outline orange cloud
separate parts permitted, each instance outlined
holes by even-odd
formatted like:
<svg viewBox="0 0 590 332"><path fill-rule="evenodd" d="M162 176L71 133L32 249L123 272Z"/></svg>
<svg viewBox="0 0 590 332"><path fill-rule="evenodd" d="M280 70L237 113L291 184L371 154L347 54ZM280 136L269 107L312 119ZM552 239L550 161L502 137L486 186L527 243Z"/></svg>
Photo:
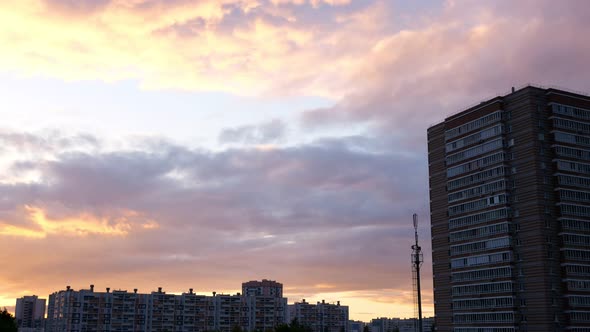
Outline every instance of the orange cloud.
<svg viewBox="0 0 590 332"><path fill-rule="evenodd" d="M30 75L47 75L68 80L93 79L107 80L137 79L147 88L174 88L194 90L223 91L249 95L276 91L326 95L340 94L335 82L341 82L359 60L351 41L365 50L375 37L358 23L375 21L364 18L362 22L353 19L343 22L310 26L299 22L292 12L277 8L278 4L268 4L266 9L256 1L210 0L195 2L165 2L153 4L136 0L122 0L112 1L93 7L56 5L54 1L25 0L4 2L0 6L0 51L3 55L0 65L0 70L13 70ZM318 4L345 5L347 0L314 0L308 3L320 10ZM239 12L239 19L229 18L238 23L228 23L225 19L234 14L236 8ZM297 5L301 1L286 1Z"/></svg>
<svg viewBox="0 0 590 332"><path fill-rule="evenodd" d="M336 287L335 285L327 284L318 284L314 285L315 288L320 289L331 289Z"/></svg>
<svg viewBox="0 0 590 332"><path fill-rule="evenodd" d="M25 206L24 209L27 215L27 219L35 226L30 228L4 223L0 223L0 235L8 236L32 238L45 238L49 235L76 236L86 236L91 234L113 236L126 236L134 226L131 219L140 215L135 211L125 211L115 218L99 217L86 213L81 213L75 216L62 218L52 218L48 216L46 211L41 208L33 206ZM140 225L145 229L153 229L158 228L158 224L152 220L148 220Z"/></svg>

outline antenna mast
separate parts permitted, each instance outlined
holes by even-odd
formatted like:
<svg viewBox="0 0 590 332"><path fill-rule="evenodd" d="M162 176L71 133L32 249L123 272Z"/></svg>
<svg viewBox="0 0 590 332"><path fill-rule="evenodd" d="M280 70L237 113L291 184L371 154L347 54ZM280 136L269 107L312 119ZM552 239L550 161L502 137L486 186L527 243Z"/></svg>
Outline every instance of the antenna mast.
<svg viewBox="0 0 590 332"><path fill-rule="evenodd" d="M412 260L412 273L414 296L415 316L417 316L417 332L423 332L422 315L421 293L420 276L420 268L423 262L423 255L421 251L421 248L418 243L418 222L417 215L415 212L413 215L413 224L415 232L415 243L412 247L411 262Z"/></svg>

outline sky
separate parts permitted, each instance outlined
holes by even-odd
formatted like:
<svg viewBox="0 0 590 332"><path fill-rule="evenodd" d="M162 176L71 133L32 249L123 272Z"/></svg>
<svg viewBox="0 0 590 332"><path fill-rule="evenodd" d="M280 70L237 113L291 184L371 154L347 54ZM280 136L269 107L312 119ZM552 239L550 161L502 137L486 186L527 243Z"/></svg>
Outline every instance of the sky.
<svg viewBox="0 0 590 332"><path fill-rule="evenodd" d="M7 0L0 2L0 156L0 247L4 259L0 274L0 307L13 308L17 297L34 294L44 297L67 286L153 291L159 287L176 294L194 288L197 293L237 293L245 280L273 279L283 283L289 302L323 300L350 305L350 318L368 321L376 317L412 317L413 312L410 254L413 240L412 213L418 213L420 239L425 259L422 275L424 315L433 315L426 129L454 113L527 84L590 92L590 68L590 5L586 0L544 1L252 0Z"/></svg>

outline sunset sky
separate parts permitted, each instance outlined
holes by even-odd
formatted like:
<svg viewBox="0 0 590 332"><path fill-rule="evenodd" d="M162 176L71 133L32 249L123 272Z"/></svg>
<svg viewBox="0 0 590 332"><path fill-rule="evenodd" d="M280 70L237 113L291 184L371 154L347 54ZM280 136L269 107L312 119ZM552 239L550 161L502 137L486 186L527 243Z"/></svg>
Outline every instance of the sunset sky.
<svg viewBox="0 0 590 332"><path fill-rule="evenodd" d="M5 0L0 3L0 240L3 262L0 272L0 306L14 307L16 297L34 294L44 297L69 285L76 289L88 287L150 291L163 287L164 291L178 293L193 288L199 293L238 292L243 281L266 278L283 282L289 302L324 300L350 305L350 317L366 321L378 316L409 317L413 315L410 255L413 238L412 213L418 213L426 263L423 276L425 316L433 315L430 243L426 128L453 113L528 83L590 93L590 4L586 1L545 1L244 0Z"/></svg>

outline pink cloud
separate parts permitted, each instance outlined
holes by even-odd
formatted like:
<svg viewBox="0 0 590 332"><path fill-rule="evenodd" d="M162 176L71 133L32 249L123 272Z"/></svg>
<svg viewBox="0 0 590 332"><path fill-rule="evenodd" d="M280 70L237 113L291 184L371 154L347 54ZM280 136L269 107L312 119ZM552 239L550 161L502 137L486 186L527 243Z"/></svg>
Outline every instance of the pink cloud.
<svg viewBox="0 0 590 332"><path fill-rule="evenodd" d="M485 99L508 92L511 87L532 83L543 85L555 85L582 91L590 91L587 79L589 72L584 64L590 56L590 49L580 31L589 31L590 24L582 18L590 14L585 2L569 2L562 6L549 1L541 2L497 2L487 7L478 3L460 2L449 4L441 15L431 17L426 25L418 25L380 39L367 54L358 70L347 84L355 87L332 107L307 111L302 118L304 123L310 126L351 121L368 121L388 131L400 131L408 142L419 140L422 145L426 127L461 109Z"/></svg>
<svg viewBox="0 0 590 332"><path fill-rule="evenodd" d="M19 5L0 12L0 45L4 45L2 68L69 79L137 79L151 88L204 89L256 94L328 95L337 101L331 107L306 111L301 118L306 130L327 126L366 123L370 134L317 140L300 146L245 149L234 148L221 151L198 150L162 142L137 148L104 150L100 139L82 135L67 137L15 132L0 132L2 152L29 153L9 162L8 176L0 184L0 218L4 227L33 229L22 206L36 206L53 222L85 214L93 225L121 211L137 211L138 216L127 236L107 236L92 231L83 236L66 236L53 231L40 238L1 235L6 254L20 267L2 274L0 293L15 297L32 284L36 293L46 294L69 283L78 288L94 283L99 287L154 289L158 284L181 291L191 287L205 291L237 289L240 281L265 277L277 279L295 289L291 294L307 296L348 293L352 297L363 293L374 301L409 305L410 271L408 255L412 232L409 216L416 210L424 217L422 238L428 239L425 128L460 109L529 82L588 90L590 47L585 39L590 8L583 0L557 4L548 1L496 2L448 2L441 12L428 13L403 27L388 25L395 13L386 1L358 8L345 3L335 7L293 3L259 7L250 2L169 2L131 3L115 1L95 7L91 1L81 8L44 7ZM281 139L284 128L277 126L254 125L227 129L222 139L267 144ZM424 285L428 295L430 270L425 264ZM313 19L316 10L326 10L328 15Z"/></svg>
<svg viewBox="0 0 590 332"><path fill-rule="evenodd" d="M409 224L407 207L425 193L423 189L408 186L404 169L421 167L421 157L402 158L392 152L375 155L353 149L355 139L346 142L319 141L295 148L278 147L272 150L236 149L215 152L191 149L163 142L157 145L141 144L141 148L86 152L55 149L45 158L17 162L7 169L14 175L13 182L0 184L0 212L0 233L5 255L15 262L15 268L2 274L2 293L15 298L29 291L42 296L67 285L80 288L92 283L98 287L137 288L147 292L161 285L171 291L182 291L192 287L202 292L236 290L242 281L266 277L279 280L308 295L344 292L370 293L391 286L393 277L400 284L408 283L407 255L401 256L397 252L409 251L409 244L403 240L412 230ZM45 148L22 140L36 142L41 139L34 134L6 133L2 146L10 146L12 137L19 137L18 144L27 148L22 156ZM19 182L19 169L38 170L40 181ZM382 257L392 257L392 264L383 264ZM328 289L309 285L331 285ZM399 270L393 266L407 266Z"/></svg>

